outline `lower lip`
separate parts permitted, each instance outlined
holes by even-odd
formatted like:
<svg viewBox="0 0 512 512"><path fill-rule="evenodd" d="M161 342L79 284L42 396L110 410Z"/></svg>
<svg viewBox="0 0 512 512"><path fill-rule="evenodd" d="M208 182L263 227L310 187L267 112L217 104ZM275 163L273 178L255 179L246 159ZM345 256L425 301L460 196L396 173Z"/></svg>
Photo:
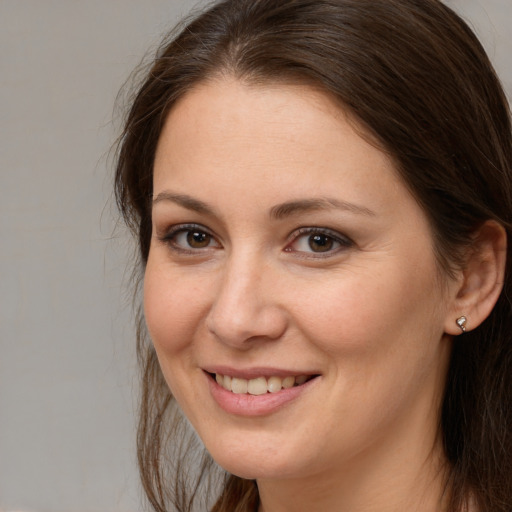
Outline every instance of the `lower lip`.
<svg viewBox="0 0 512 512"><path fill-rule="evenodd" d="M313 378L305 383L301 385L279 391L275 393L267 393L262 395L236 394L225 389L216 382L211 376L207 374L208 383L211 395L220 407L225 411L231 414L242 416L263 416L271 414L277 411L286 405L295 400L310 389L318 381L318 377Z"/></svg>

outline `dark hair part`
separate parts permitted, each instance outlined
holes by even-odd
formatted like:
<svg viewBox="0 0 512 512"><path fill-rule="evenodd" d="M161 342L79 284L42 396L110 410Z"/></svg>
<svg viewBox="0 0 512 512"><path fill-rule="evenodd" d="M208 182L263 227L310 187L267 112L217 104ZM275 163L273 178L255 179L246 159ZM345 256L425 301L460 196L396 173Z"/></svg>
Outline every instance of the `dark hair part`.
<svg viewBox="0 0 512 512"><path fill-rule="evenodd" d="M481 224L491 218L502 224L510 235L512 204L512 147L509 105L486 54L471 30L452 10L437 0L222 0L188 24L176 37L165 40L134 100L120 141L115 185L119 209L139 240L140 271L144 270L150 246L153 160L163 123L176 101L198 83L224 74L252 84L279 81L311 83L338 99L385 152L390 153L402 178L422 206L431 223L439 265L449 274L462 260L463 249L471 245L472 236ZM479 328L455 339L442 408L440 430L450 468L447 484L451 511L465 510L470 495L481 512L510 512L512 508L512 317L511 312L512 258L508 255L503 293L489 318ZM140 470L145 491L156 512L168 510L170 500L179 511L190 510L200 481L207 479L212 465L207 459L195 483L169 484L165 475L169 432L179 423L170 416L173 400L160 372L154 350L146 338L142 314L139 318L138 349L144 378L138 440ZM258 499L256 484L228 475L214 511L252 510ZM181 466L174 478L186 473Z"/></svg>

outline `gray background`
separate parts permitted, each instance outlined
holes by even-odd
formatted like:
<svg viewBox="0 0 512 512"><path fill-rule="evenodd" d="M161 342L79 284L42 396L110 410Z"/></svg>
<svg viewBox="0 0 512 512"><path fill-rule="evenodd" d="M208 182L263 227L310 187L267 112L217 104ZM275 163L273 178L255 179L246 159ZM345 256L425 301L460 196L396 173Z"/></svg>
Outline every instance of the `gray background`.
<svg viewBox="0 0 512 512"><path fill-rule="evenodd" d="M1 283L0 310L0 512L22 511L45 512L133 512L141 509L140 487L137 480L134 447L134 408L137 392L129 293L121 285L131 246L125 233L119 230L114 238L115 211L111 202L111 162L105 157L118 129L113 111L115 96L127 75L164 31L198 2L171 0L0 0L0 261ZM476 29L498 69L508 93L512 97L512 0L453 0L448 3L460 10Z"/></svg>

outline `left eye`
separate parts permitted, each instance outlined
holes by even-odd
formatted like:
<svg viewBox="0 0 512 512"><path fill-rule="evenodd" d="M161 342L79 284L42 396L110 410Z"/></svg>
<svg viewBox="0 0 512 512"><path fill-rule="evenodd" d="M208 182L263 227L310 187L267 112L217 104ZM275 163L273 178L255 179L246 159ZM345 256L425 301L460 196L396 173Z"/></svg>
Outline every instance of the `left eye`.
<svg viewBox="0 0 512 512"><path fill-rule="evenodd" d="M351 241L345 237L333 233L320 231L307 231L300 234L294 239L292 243L287 246L286 251L291 252L315 253L317 254L337 252L341 247L348 247L351 245Z"/></svg>

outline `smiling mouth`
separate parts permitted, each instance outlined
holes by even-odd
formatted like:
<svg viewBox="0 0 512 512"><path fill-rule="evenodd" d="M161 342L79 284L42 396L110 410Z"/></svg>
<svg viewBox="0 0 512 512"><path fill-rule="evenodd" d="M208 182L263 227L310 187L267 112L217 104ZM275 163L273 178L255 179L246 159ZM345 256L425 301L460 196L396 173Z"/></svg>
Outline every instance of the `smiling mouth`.
<svg viewBox="0 0 512 512"><path fill-rule="evenodd" d="M234 377L217 373L215 374L208 374L224 389L236 394L263 395L267 393L276 393L284 389L288 389L302 385L316 377L316 375L304 375L280 377L278 376L263 377L263 376L251 379L246 379Z"/></svg>

